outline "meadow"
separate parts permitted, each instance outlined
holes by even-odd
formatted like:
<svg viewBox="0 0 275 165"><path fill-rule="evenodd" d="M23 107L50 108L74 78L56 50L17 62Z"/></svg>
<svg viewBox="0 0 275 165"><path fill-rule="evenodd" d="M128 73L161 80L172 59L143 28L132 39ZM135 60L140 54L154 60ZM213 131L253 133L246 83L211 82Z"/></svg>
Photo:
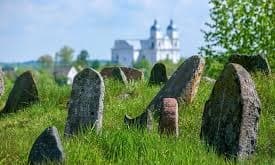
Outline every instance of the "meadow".
<svg viewBox="0 0 275 165"><path fill-rule="evenodd" d="M201 121L204 105L210 94L214 84L202 80L195 100L189 105L181 105L179 109L179 128L180 132L178 138L173 137L159 136L157 129L157 120L153 132L142 131L135 128L128 128L123 124L124 115L128 114L132 116L136 116L140 114L159 90L159 86L148 87L146 80L129 83L126 87L122 84L113 80L105 80L105 93L104 106L103 129L102 133L98 135L91 129L72 138L64 138L64 130L67 114L67 103L69 99L71 90L71 86L58 86L50 76L44 73L36 74L36 79L39 92L40 102L15 114L4 115L0 116L0 164L6 165L13 164L27 164L28 155L35 140L45 128L53 125L57 127L60 135L66 156L66 164L176 164L199 164L220 165L227 164L275 164L275 75L268 77L259 74L253 76L258 94L262 104L261 114L259 124L257 148L255 154L251 159L242 161L227 160L222 156L218 156L213 149L206 146L199 136L201 125ZM13 84L14 83L6 78L6 87L5 94L0 99L0 108L3 108Z"/></svg>

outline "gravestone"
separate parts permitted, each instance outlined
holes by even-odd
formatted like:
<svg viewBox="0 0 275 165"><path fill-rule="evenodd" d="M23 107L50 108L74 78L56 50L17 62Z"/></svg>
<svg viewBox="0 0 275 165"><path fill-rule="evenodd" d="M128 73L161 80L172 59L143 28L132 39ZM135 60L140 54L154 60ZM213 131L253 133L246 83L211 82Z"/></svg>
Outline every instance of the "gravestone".
<svg viewBox="0 0 275 165"><path fill-rule="evenodd" d="M58 135L58 131L55 126L45 129L43 132L36 140L31 149L28 159L28 163L32 165L36 165L50 163L60 164L64 162L65 156L59 134Z"/></svg>
<svg viewBox="0 0 275 165"><path fill-rule="evenodd" d="M5 89L4 84L4 75L0 67L0 96L2 96L4 92Z"/></svg>
<svg viewBox="0 0 275 165"><path fill-rule="evenodd" d="M113 67L112 74L113 78L118 81L119 81L124 84L127 84L128 82L126 77L124 73L119 67L115 67L114 69Z"/></svg>
<svg viewBox="0 0 275 165"><path fill-rule="evenodd" d="M176 98L179 105L184 102L188 104L192 102L197 92L203 71L205 63L204 59L199 56L193 56L184 61L183 65L182 63L171 77L158 93L153 99L147 107L144 113L139 116L135 118L131 118L131 117L125 114L124 122L129 125L134 125L140 127L147 127L149 130L152 129L152 123L153 117L158 119L161 106L162 98Z"/></svg>
<svg viewBox="0 0 275 165"><path fill-rule="evenodd" d="M202 120L201 137L206 143L215 148L217 152L231 158L231 157L243 159L248 157L254 153L256 145L258 125L260 110L260 101L257 94L254 83L250 75L241 65L231 63L226 66L215 84L210 97L205 105Z"/></svg>
<svg viewBox="0 0 275 165"><path fill-rule="evenodd" d="M124 73L127 79L127 81L129 81L140 80L144 78L144 76L143 72L139 70L134 68L124 67L120 67L120 68ZM102 69L100 73L101 74L103 78L112 78L112 70L117 67L106 67Z"/></svg>
<svg viewBox="0 0 275 165"><path fill-rule="evenodd" d="M164 64L162 63L156 63L153 67L151 71L150 77L149 80L149 85L158 85L166 83L168 79L167 77L166 68Z"/></svg>
<svg viewBox="0 0 275 165"><path fill-rule="evenodd" d="M232 55L229 59L229 63L236 63L241 65L249 72L254 72L259 71L264 73L268 75L269 74L271 73L271 70L266 57L262 55L241 55L235 54L237 55Z"/></svg>
<svg viewBox="0 0 275 165"><path fill-rule="evenodd" d="M30 106L33 103L39 101L38 95L38 91L32 74L30 71L26 71L17 78L13 87L13 88L10 93L8 99L4 108L2 111L2 113L10 113L15 112L22 108Z"/></svg>
<svg viewBox="0 0 275 165"><path fill-rule="evenodd" d="M69 106L67 121L65 128L65 135L70 136L76 134L80 131L84 131L86 129L95 127L96 132L100 131L102 127L103 107L104 93L105 89L103 80L100 74L96 71L90 68L86 68L77 74L74 79L72 89L71 96L69 102Z"/></svg>
<svg viewBox="0 0 275 165"><path fill-rule="evenodd" d="M161 134L172 135L178 136L179 132L178 125L178 104L176 99L172 98L163 98L162 102L162 106L160 112L159 127L159 131Z"/></svg>

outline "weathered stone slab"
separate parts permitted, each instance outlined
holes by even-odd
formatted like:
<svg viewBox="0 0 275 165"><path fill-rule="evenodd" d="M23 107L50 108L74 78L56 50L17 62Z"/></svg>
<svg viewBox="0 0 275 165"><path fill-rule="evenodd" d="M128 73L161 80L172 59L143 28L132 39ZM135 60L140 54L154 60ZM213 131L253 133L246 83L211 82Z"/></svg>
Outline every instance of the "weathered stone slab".
<svg viewBox="0 0 275 165"><path fill-rule="evenodd" d="M253 154L256 146L258 125L260 110L260 102L252 79L248 72L240 65L231 63L226 66L215 84L211 95L205 106L202 121L201 134L201 138L205 140L209 145L214 147L219 154L223 154L229 157L236 157L242 159L246 158Z"/></svg>
<svg viewBox="0 0 275 165"><path fill-rule="evenodd" d="M113 67L112 74L113 78L118 81L119 81L124 84L127 84L128 82L126 77L124 73L119 67L115 67L114 69Z"/></svg>
<svg viewBox="0 0 275 165"><path fill-rule="evenodd" d="M168 79L167 77L166 68L164 64L162 63L156 63L153 67L151 71L150 77L149 80L149 85L160 85L166 83Z"/></svg>
<svg viewBox="0 0 275 165"><path fill-rule="evenodd" d="M59 134L57 129L53 126L48 128L43 131L41 135L37 138L31 149L28 160L29 164L34 165L45 164L49 163L60 164L64 162L65 156Z"/></svg>
<svg viewBox="0 0 275 165"><path fill-rule="evenodd" d="M176 99L172 98L163 98L162 103L161 111L160 112L159 127L159 131L161 134L172 135L178 136L179 132L178 123L178 104Z"/></svg>
<svg viewBox="0 0 275 165"><path fill-rule="evenodd" d="M26 71L17 78L13 87L13 88L10 93L8 99L4 108L2 111L2 113L10 113L15 112L22 108L29 106L33 103L39 101L38 92L35 81L31 72L30 71Z"/></svg>
<svg viewBox="0 0 275 165"><path fill-rule="evenodd" d="M71 95L69 103L69 107L67 121L65 128L65 135L70 136L76 134L80 131L84 131L86 129L95 127L96 131L98 132L102 129L103 107L104 93L105 89L103 80L100 74L96 71L90 68L86 68L77 74L75 78L74 78Z"/></svg>
<svg viewBox="0 0 275 165"><path fill-rule="evenodd" d="M4 78L4 74L1 69L0 67L0 96L2 96L4 92L5 88Z"/></svg>
<svg viewBox="0 0 275 165"><path fill-rule="evenodd" d="M121 69L124 73L127 79L127 81L129 81L140 80L144 78L144 76L143 72L139 70L134 68L124 67L120 67ZM105 67L107 68L103 68L100 73L101 74L103 78L111 78L112 76L112 70L116 67Z"/></svg>
<svg viewBox="0 0 275 165"><path fill-rule="evenodd" d="M268 61L266 57L262 55L241 55L235 54L237 55L232 55L229 59L229 63L236 63L241 65L249 72L255 72L259 71L264 73L266 74L270 74L271 72L271 70Z"/></svg>
<svg viewBox="0 0 275 165"><path fill-rule="evenodd" d="M162 98L176 98L179 105L184 102L187 103L191 103L195 96L197 92L203 71L205 63L204 59L199 56L193 56L189 58L181 65L178 68L171 77L154 98L147 107L144 113L136 118L132 118L126 115L124 119L124 122L129 125L137 125L141 127L146 127L150 130L152 127L152 117L158 118L161 106Z"/></svg>

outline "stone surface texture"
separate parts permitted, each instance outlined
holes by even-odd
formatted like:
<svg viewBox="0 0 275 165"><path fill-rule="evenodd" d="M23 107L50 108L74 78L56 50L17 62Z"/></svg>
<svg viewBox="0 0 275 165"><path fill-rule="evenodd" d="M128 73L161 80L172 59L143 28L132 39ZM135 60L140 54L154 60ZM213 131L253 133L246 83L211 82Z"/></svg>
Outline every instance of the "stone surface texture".
<svg viewBox="0 0 275 165"><path fill-rule="evenodd" d="M159 131L161 134L172 135L178 136L179 132L178 123L178 104L176 99L172 98L163 98L162 103L161 111L160 112L159 127Z"/></svg>
<svg viewBox="0 0 275 165"><path fill-rule="evenodd" d="M113 67L112 74L113 78L118 81L119 81L124 84L127 84L128 82L126 77L124 73L120 68L121 67L115 67L114 69Z"/></svg>
<svg viewBox="0 0 275 165"><path fill-rule="evenodd" d="M65 156L60 138L58 131L55 127L50 127L46 129L45 129L39 137L38 137L33 145L29 154L28 160L29 164L34 165L46 164L49 163L60 164L64 162Z"/></svg>
<svg viewBox="0 0 275 165"><path fill-rule="evenodd" d="M129 81L140 80L144 78L144 76L143 72L139 70L134 68L124 67L120 67L121 69L124 73L127 79L127 81ZM101 74L103 78L111 78L112 76L112 70L116 67L105 67L107 68L103 68L100 73Z"/></svg>
<svg viewBox="0 0 275 165"><path fill-rule="evenodd" d="M166 68L164 64L162 63L156 63L153 67L151 71L150 77L149 80L149 85L160 85L166 83L168 79L167 77Z"/></svg>
<svg viewBox="0 0 275 165"><path fill-rule="evenodd" d="M71 95L69 102L69 107L67 121L65 128L65 135L70 136L75 134L86 129L93 128L98 132L102 129L103 111L103 107L104 95L105 89L103 80L100 74L96 71L90 68L86 68L77 74L75 78L74 78Z"/></svg>
<svg viewBox="0 0 275 165"><path fill-rule="evenodd" d="M147 107L144 113L139 116L135 118L131 118L127 114L124 119L124 122L129 125L136 125L139 127L147 127L149 130L152 129L152 122L153 118L158 118L161 106L162 98L176 98L179 105L184 102L188 104L192 102L197 92L203 71L205 64L205 62L203 58L199 56L193 56L184 61L183 65L182 63L171 77L158 93L153 99Z"/></svg>
<svg viewBox="0 0 275 165"><path fill-rule="evenodd" d="M15 112L21 109L22 108L29 106L33 103L39 101L38 92L37 88L33 75L30 71L26 71L17 78L13 87L13 88L10 93L8 99L4 108L2 111L2 113L10 113Z"/></svg>
<svg viewBox="0 0 275 165"><path fill-rule="evenodd" d="M245 159L254 153L256 145L257 137L258 124L260 112L260 101L257 94L254 83L250 75L241 65L229 63L231 64L226 65L223 71L215 84L211 95L204 108L201 131L201 138L209 145L214 147L219 154L222 154L228 157L232 157L240 159Z"/></svg>
<svg viewBox="0 0 275 165"><path fill-rule="evenodd" d="M232 55L229 59L229 63L236 63L241 65L249 72L255 72L259 71L264 73L268 75L272 72L271 71L268 61L266 57L262 55L241 55L235 54L237 55Z"/></svg>

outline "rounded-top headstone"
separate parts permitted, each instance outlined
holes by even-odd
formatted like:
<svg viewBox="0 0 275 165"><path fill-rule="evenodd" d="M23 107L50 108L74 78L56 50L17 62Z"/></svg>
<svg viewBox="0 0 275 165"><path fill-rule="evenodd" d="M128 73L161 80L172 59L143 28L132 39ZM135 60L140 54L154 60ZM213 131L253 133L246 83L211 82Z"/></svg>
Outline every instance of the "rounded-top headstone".
<svg viewBox="0 0 275 165"><path fill-rule="evenodd" d="M71 96L69 102L69 107L67 121L65 128L65 135L68 136L76 134L80 131L89 128L95 127L96 131L98 132L102 129L103 107L104 93L105 89L103 80L100 74L95 70L87 68L77 74L74 79L72 89Z"/></svg>
<svg viewBox="0 0 275 165"><path fill-rule="evenodd" d="M38 92L37 88L33 75L30 71L26 71L17 78L13 87L13 88L10 93L8 99L4 108L2 112L4 113L8 113L15 112L22 108L26 107L35 102L39 101Z"/></svg>
<svg viewBox="0 0 275 165"><path fill-rule="evenodd" d="M141 80L145 77L144 76L143 72L139 70L134 68L124 67L120 67L120 68L123 72L125 75L127 79L127 81ZM104 68L100 71L100 75L101 74L103 78L113 78L112 73L113 69L117 67L106 67Z"/></svg>
<svg viewBox="0 0 275 165"><path fill-rule="evenodd" d="M244 55L234 54L236 55L232 55L229 59L229 63L236 63L241 65L249 72L255 72L259 71L264 73L268 75L269 73L270 75L271 71L267 58L263 55Z"/></svg>
<svg viewBox="0 0 275 165"><path fill-rule="evenodd" d="M49 163L56 163L58 164L64 162L65 156L59 134L58 135L58 130L54 127L50 127L46 129L42 132L42 133L36 140L31 149L28 159L29 164L34 165L44 164Z"/></svg>
<svg viewBox="0 0 275 165"><path fill-rule="evenodd" d="M112 74L113 78L118 81L122 82L123 84L127 84L128 82L126 77L124 73L121 69L120 67L115 67L114 69L113 67Z"/></svg>
<svg viewBox="0 0 275 165"><path fill-rule="evenodd" d="M254 83L250 75L241 65L229 63L231 64L226 65L223 71L215 84L211 95L204 108L201 131L201 138L205 140L209 145L214 147L218 153L230 157L240 158L241 159L249 157L255 151L260 110L260 101L257 94Z"/></svg>
<svg viewBox="0 0 275 165"><path fill-rule="evenodd" d="M164 64L162 63L156 63L153 67L151 71L150 77L149 80L149 85L159 85L167 82L168 78L167 77L166 68Z"/></svg>

